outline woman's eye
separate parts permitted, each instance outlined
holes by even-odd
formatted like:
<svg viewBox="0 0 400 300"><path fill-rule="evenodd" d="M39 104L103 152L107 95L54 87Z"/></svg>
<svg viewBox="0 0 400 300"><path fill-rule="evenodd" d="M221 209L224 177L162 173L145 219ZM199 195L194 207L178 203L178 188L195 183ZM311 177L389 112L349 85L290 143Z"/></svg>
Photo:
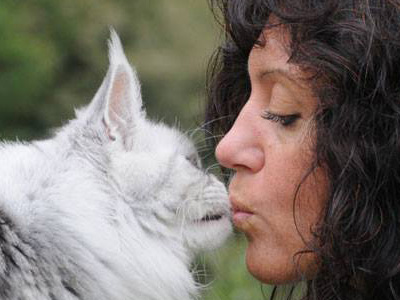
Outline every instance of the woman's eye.
<svg viewBox="0 0 400 300"><path fill-rule="evenodd" d="M261 116L263 118L274 122L279 123L283 126L289 126L294 124L295 122L300 116L299 114L283 115L281 115L269 112L270 111L264 111Z"/></svg>

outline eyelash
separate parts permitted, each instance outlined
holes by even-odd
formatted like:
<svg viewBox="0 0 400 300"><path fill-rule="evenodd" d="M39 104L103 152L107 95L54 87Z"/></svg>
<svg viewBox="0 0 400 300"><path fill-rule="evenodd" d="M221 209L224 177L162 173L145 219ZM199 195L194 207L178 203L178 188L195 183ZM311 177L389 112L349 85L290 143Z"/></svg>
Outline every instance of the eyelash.
<svg viewBox="0 0 400 300"><path fill-rule="evenodd" d="M300 116L299 114L285 115L280 115L272 113L268 111L264 111L261 116L263 118L274 122L279 123L283 126L288 127L294 124L295 122Z"/></svg>

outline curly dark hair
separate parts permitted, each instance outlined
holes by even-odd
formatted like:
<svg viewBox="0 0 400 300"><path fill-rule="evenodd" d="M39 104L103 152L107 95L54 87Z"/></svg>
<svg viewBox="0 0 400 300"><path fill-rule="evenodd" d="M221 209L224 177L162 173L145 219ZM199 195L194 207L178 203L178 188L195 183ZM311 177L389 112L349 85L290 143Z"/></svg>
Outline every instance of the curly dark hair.
<svg viewBox="0 0 400 300"><path fill-rule="evenodd" d="M313 74L308 80L320 104L315 114L315 124L317 133L314 166L325 166L330 181L329 196L320 223L313 230L315 240L312 249L320 260L320 268L314 278L308 280L304 299L311 300L342 299L360 300L373 299L400 299L400 0L210 0L211 6L225 33L224 41L210 63L208 87L209 100L206 112L207 129L214 135L227 133L250 94L251 87L247 69L248 56L262 31L269 26L281 26L266 23L271 13L286 27L291 37L289 62Z"/></svg>

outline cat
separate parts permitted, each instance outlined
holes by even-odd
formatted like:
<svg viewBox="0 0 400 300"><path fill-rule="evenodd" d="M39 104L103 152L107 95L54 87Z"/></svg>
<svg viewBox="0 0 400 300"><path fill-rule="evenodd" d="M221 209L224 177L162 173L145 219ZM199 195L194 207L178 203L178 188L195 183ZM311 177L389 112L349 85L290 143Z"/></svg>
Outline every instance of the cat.
<svg viewBox="0 0 400 300"><path fill-rule="evenodd" d="M57 130L51 139L30 142L1 142L0 150L0 300L142 300L177 300L196 299L199 294L199 286L192 277L190 266L194 256L201 251L219 247L231 233L230 208L226 188L217 178L203 170L193 142L177 129L149 120L143 107L139 81L135 71L128 62L117 34L112 29L109 44L109 69L99 89L89 105L76 111L76 118Z"/></svg>

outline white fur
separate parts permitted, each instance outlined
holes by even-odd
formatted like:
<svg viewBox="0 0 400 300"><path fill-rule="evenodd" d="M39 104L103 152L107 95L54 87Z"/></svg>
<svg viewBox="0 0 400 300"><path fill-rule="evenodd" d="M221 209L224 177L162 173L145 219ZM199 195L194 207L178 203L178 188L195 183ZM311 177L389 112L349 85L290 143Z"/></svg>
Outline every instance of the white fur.
<svg viewBox="0 0 400 300"><path fill-rule="evenodd" d="M126 59L118 35L112 30L109 48L110 66L106 78L89 106L76 112L78 117L59 130L53 139L29 143L2 143L0 151L0 223L5 222L6 247L19 250L11 255L17 262L17 268L13 269L4 251L3 260L0 252L0 285L6 283L11 287L0 293L1 299L58 299L136 299L182 300L195 298L198 294L198 288L190 273L190 264L194 255L200 251L219 247L230 233L229 206L225 187L213 176L205 173L199 166L190 162L190 158L197 156L194 145L188 138L175 129L147 120L142 105L139 80ZM200 221L205 215L221 215L221 220ZM66 290L66 286L74 290L77 295ZM7 267L11 275L5 277Z"/></svg>

